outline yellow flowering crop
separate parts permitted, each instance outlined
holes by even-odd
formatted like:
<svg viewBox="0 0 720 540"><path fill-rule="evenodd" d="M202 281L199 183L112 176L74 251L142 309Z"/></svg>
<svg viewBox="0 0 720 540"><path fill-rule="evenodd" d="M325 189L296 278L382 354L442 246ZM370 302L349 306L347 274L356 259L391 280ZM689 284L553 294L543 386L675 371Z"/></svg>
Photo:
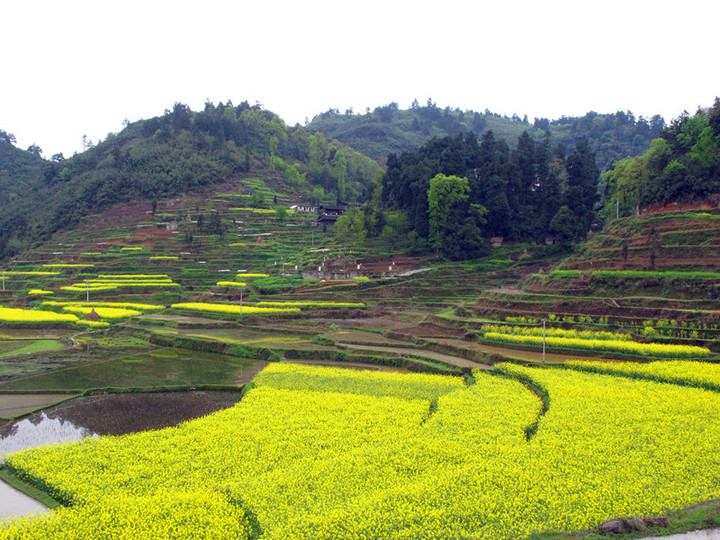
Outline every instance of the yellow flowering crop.
<svg viewBox="0 0 720 540"><path fill-rule="evenodd" d="M247 286L247 284L242 282L230 281L220 281L215 284L219 287L235 287L242 288Z"/></svg>
<svg viewBox="0 0 720 540"><path fill-rule="evenodd" d="M365 307L365 303L357 302L325 302L321 301L291 302L262 301L257 303L257 306L262 307L281 307L285 306L290 307L309 307L324 308Z"/></svg>
<svg viewBox="0 0 720 540"><path fill-rule="evenodd" d="M165 280L169 279L169 275L165 274L99 274L98 279L105 281L120 279L121 280Z"/></svg>
<svg viewBox="0 0 720 540"><path fill-rule="evenodd" d="M60 290L71 292L84 292L88 291L95 292L102 292L114 290L118 288L116 285L102 284L95 284L87 285L83 283L77 283L72 285L60 287Z"/></svg>
<svg viewBox="0 0 720 540"><path fill-rule="evenodd" d="M33 296L53 295L54 293L53 291L49 291L41 289L29 289L27 293L28 295Z"/></svg>
<svg viewBox="0 0 720 540"><path fill-rule="evenodd" d="M101 301L92 301L88 302L84 301L44 301L41 305L50 307L65 306L79 306L102 307L121 308L145 311L152 311L165 309L166 306L162 305L140 303L122 302L113 302L109 301L105 302Z"/></svg>
<svg viewBox="0 0 720 540"><path fill-rule="evenodd" d="M644 379L683 384L720 390L720 364L688 361L660 361L640 364L632 362L615 362L611 363L601 362L571 361L566 364L576 369L600 373L617 374Z"/></svg>
<svg viewBox="0 0 720 540"><path fill-rule="evenodd" d="M261 273L238 273L236 277L236 278L240 278L244 279L249 278L258 278L269 277L269 274Z"/></svg>
<svg viewBox="0 0 720 540"><path fill-rule="evenodd" d="M38 322L42 323L63 322L73 322L77 321L77 317L72 314L61 314L47 311L0 307L0 322L21 323L33 323Z"/></svg>
<svg viewBox="0 0 720 540"><path fill-rule="evenodd" d="M100 291L113 290L119 288L130 288L134 287L153 288L160 288L179 287L180 285L165 277L153 278L113 277L102 277L88 280L88 283L82 282L75 283L69 286L61 287L62 290L77 292L85 291L89 289L91 291Z"/></svg>
<svg viewBox="0 0 720 540"><path fill-rule="evenodd" d="M300 308L288 308L284 309L274 308L264 308L244 305L230 304L200 303L179 303L169 306L174 309L183 309L212 312L231 314L251 314L256 315L300 313Z"/></svg>
<svg viewBox="0 0 720 540"><path fill-rule="evenodd" d="M586 339L605 340L628 341L632 340L632 336L626 333L599 331L588 331L547 327L548 328L525 326L491 325L483 325L480 331L515 335L538 336L542 336L544 330L546 337L556 337Z"/></svg>
<svg viewBox="0 0 720 540"><path fill-rule="evenodd" d="M37 276L41 276L60 275L60 272L54 271L5 271L1 272L6 276L20 275Z"/></svg>
<svg viewBox="0 0 720 540"><path fill-rule="evenodd" d="M85 320L81 319L76 321L76 325L85 326L93 328L105 328L110 326L110 323L105 321L97 321Z"/></svg>
<svg viewBox="0 0 720 540"><path fill-rule="evenodd" d="M433 400L446 393L464 387L463 378L428 374L414 374L411 378L402 373L381 373L361 370L355 371L330 367L322 367L288 363L271 363L254 380L255 386L270 386L275 388L296 389L353 394L362 394L399 397L406 399L422 399Z"/></svg>
<svg viewBox="0 0 720 540"><path fill-rule="evenodd" d="M555 337L550 336L545 338L547 346L555 348L585 350L614 352L624 354L642 356L689 358L706 356L710 354L710 350L704 347L658 343L642 343L624 340L609 340ZM494 332L485 332L484 337L489 340L497 341L511 345L515 344L519 345L542 346L543 337L534 335L517 335Z"/></svg>
<svg viewBox="0 0 720 540"><path fill-rule="evenodd" d="M0 527L0 540L46 538L163 538L170 537L245 538L258 531L263 539L319 539L372 538L483 539L522 538L537 530L570 531L592 527L611 517L657 514L720 496L720 394L699 389L555 368L531 368L508 364L497 364L498 377L477 370L469 387L460 378L407 374L366 372L273 363L258 376L256 386L234 407L167 429L27 450L8 456L7 466L26 480L40 479L57 495L75 504L45 516L12 522ZM541 401L515 377L547 394L549 407L543 415ZM525 435L534 424L538 431L528 440Z"/></svg>

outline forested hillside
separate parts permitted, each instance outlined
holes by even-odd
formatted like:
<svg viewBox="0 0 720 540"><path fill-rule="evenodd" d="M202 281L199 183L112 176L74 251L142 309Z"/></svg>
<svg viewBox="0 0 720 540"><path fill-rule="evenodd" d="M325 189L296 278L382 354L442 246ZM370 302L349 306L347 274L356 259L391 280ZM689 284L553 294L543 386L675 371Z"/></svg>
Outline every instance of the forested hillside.
<svg viewBox="0 0 720 540"><path fill-rule="evenodd" d="M649 150L642 155L627 158L616 163L603 177L606 186L608 200L603 213L608 218L633 215L643 207L664 205L670 202L689 201L720 193L720 99L716 98L714 105L706 109L700 109L692 116L685 114L672 121L670 126L663 130L658 138L653 141Z"/></svg>
<svg viewBox="0 0 720 540"><path fill-rule="evenodd" d="M45 162L42 158L40 149L35 144L25 151L15 147L15 136L0 129L0 207L13 204L27 192L28 188L39 175Z"/></svg>
<svg viewBox="0 0 720 540"><path fill-rule="evenodd" d="M350 211L337 222L337 233L351 240L377 236L388 243L420 252L433 252L452 259L474 258L487 251L489 237L500 236L505 241L529 241L543 243L548 239L566 246L576 239L583 239L594 220L594 207L598 199L597 181L599 173L594 154L585 142L577 143L571 151L553 143L549 135L537 142L525 132L520 136L513 151L505 140L496 138L491 130L478 141L473 133L431 140L417 151L390 155L381 185L373 184L370 198L363 211Z"/></svg>
<svg viewBox="0 0 720 540"><path fill-rule="evenodd" d="M507 117L488 111L480 112L438 107L430 99L425 106L420 106L415 100L410 109L401 110L395 102L361 114L354 114L350 109L342 113L336 109L331 109L317 116L307 125L308 129L336 139L381 162L390 154L417 150L430 138L453 137L461 133L474 132L478 137L491 130L497 138L507 140L512 147L525 130L533 138L540 141L548 131L555 142L572 148L576 142L585 140L596 155L598 164L602 169L606 169L612 161L641 154L647 150L652 139L657 138L666 124L661 116L655 115L651 119L637 118L630 112L618 112L614 114L599 114L591 111L582 117L563 117L553 121L543 118L535 118L532 122L526 117L513 116Z"/></svg>
<svg viewBox="0 0 720 540"><path fill-rule="evenodd" d="M318 133L310 133L300 126L290 128L276 115L257 106L250 106L245 102L235 107L230 103L207 103L203 111L194 112L179 102L162 116L131 123L123 130L82 153L65 160L60 154L47 161L14 148L9 140L0 142L5 151L0 157L0 170L12 168L0 181L0 193L8 193L18 185L12 198L4 196L0 207L0 256L9 256L34 242L47 239L53 232L78 222L83 216L117 203L138 200L152 201L158 198L187 192L258 170L268 171L283 178L303 200L357 200L380 168L374 161ZM34 169L22 163L36 163Z"/></svg>

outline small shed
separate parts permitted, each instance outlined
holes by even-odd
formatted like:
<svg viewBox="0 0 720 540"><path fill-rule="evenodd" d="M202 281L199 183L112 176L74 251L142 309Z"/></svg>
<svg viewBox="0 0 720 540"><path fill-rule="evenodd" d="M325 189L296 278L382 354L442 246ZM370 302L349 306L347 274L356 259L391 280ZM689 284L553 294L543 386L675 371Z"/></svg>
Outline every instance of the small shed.
<svg viewBox="0 0 720 540"><path fill-rule="evenodd" d="M99 321L100 317L93 307L90 312L85 315L85 320L90 321Z"/></svg>

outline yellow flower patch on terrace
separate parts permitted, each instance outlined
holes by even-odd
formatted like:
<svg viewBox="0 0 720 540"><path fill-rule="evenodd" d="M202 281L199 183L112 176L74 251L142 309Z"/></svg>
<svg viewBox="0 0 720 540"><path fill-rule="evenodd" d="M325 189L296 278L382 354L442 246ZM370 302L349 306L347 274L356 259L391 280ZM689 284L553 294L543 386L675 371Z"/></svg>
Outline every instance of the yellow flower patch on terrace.
<svg viewBox="0 0 720 540"><path fill-rule="evenodd" d="M33 296L53 295L54 293L53 291L49 291L40 289L29 289L27 293L28 295Z"/></svg>
<svg viewBox="0 0 720 540"><path fill-rule="evenodd" d="M243 282L227 281L220 281L215 284L219 287L235 287L242 288L247 286L247 284Z"/></svg>
<svg viewBox="0 0 720 540"><path fill-rule="evenodd" d="M114 285L100 284L87 285L83 283L79 283L68 286L60 287L60 290L71 292L85 292L89 290L91 292L102 292L116 290L118 287Z"/></svg>
<svg viewBox="0 0 720 540"><path fill-rule="evenodd" d="M664 382L684 384L720 390L720 364L677 360L678 361L659 361L641 364L632 362L615 362L611 363L601 362L572 361L565 363L570 367L598 373L619 374L627 376Z"/></svg>
<svg viewBox="0 0 720 540"><path fill-rule="evenodd" d="M84 326L94 328L106 328L110 326L110 323L105 321L94 321L81 319L76 321L76 325Z"/></svg>
<svg viewBox="0 0 720 540"><path fill-rule="evenodd" d="M6 276L14 276L12 275L21 276L49 276L60 275L60 272L54 271L1 271Z"/></svg>
<svg viewBox="0 0 720 540"><path fill-rule="evenodd" d="M112 302L92 301L88 302L72 301L44 301L41 305L50 307L63 306L81 306L100 307L121 308L138 310L143 311L152 311L165 309L167 307L163 305L123 302Z"/></svg>
<svg viewBox="0 0 720 540"><path fill-rule="evenodd" d="M604 351L630 355L675 358L688 358L708 356L711 350L703 347L684 345L653 343L642 343L631 341L572 338L555 337L545 337L546 345L553 348L581 350ZM493 332L486 332L483 338L511 345L528 345L536 347L542 346L543 336L516 335Z"/></svg>
<svg viewBox="0 0 720 540"><path fill-rule="evenodd" d="M170 279L168 274L100 274L97 279L104 280L112 280L119 279L123 280L128 279L126 280L148 279L153 280Z"/></svg>
<svg viewBox="0 0 720 540"><path fill-rule="evenodd" d="M244 315L248 314L257 315L283 314L300 313L300 308L294 308L281 309L277 308L264 308L244 305L242 306L235 304L189 303L179 303L169 306L174 309L182 309L222 313L236 315Z"/></svg>
<svg viewBox="0 0 720 540"><path fill-rule="evenodd" d="M142 251L143 249L143 247L123 247L122 246L121 251Z"/></svg>
<svg viewBox="0 0 720 540"><path fill-rule="evenodd" d="M140 285L145 284L151 284L164 283L169 284L173 283L172 279L166 279L116 279L112 280L104 279L95 279L89 280L90 284L114 284L121 285L136 284Z"/></svg>
<svg viewBox="0 0 720 540"><path fill-rule="evenodd" d="M243 279L252 278L262 278L269 277L269 274L261 273L238 273L236 277L237 278Z"/></svg>
<svg viewBox="0 0 720 540"><path fill-rule="evenodd" d="M21 323L30 323L39 322L43 323L62 322L73 322L77 321L77 317L69 313L65 314L55 313L50 311L32 310L13 308L0 307L0 322Z"/></svg>
<svg viewBox="0 0 720 540"><path fill-rule="evenodd" d="M179 256L151 256L150 255L149 260L179 260Z"/></svg>
<svg viewBox="0 0 720 540"><path fill-rule="evenodd" d="M498 325L483 325L480 330L485 333L498 333L514 335L539 336L543 335L555 337L585 339L609 340L632 341L632 336L626 333L599 331L589 331L548 327L544 329L542 327L522 326Z"/></svg>
<svg viewBox="0 0 720 540"><path fill-rule="evenodd" d="M101 277L90 279L87 283L79 282L66 287L62 287L61 289L75 292L84 291L89 287L91 291L112 290L116 288L144 287L151 288L158 288L179 287L180 285L174 282L169 278L140 278L118 277Z"/></svg>

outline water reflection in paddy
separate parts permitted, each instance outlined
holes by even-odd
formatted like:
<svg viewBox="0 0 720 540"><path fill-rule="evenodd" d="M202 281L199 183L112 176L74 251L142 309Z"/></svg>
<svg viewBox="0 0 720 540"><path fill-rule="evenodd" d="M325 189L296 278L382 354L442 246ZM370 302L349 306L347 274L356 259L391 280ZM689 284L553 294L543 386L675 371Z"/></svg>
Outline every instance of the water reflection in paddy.
<svg viewBox="0 0 720 540"><path fill-rule="evenodd" d="M178 392L156 393L112 394L85 397L68 401L17 421L0 426L0 461L8 454L27 448L74 441L89 437L104 435L117 435L172 426L232 406L241 399L240 392ZM0 481L0 520L19 515L26 515L46 508L42 505Z"/></svg>

